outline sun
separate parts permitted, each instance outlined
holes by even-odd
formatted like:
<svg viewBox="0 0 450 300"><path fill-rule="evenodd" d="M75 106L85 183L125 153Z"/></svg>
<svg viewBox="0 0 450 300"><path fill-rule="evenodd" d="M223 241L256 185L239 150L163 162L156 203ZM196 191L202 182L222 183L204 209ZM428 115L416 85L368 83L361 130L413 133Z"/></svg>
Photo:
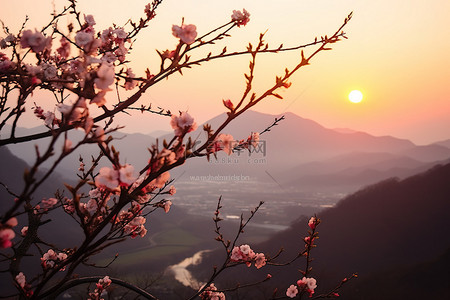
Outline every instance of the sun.
<svg viewBox="0 0 450 300"><path fill-rule="evenodd" d="M349 100L353 103L358 103L362 101L363 97L363 95L361 91L357 90L354 90L350 92L348 96Z"/></svg>

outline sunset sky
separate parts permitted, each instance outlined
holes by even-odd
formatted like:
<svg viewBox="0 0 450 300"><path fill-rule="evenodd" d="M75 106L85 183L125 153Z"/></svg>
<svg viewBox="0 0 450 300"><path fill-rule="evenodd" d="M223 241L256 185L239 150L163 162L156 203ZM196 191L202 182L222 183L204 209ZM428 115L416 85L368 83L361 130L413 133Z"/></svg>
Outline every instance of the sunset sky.
<svg viewBox="0 0 450 300"><path fill-rule="evenodd" d="M183 16L186 24L195 24L200 34L229 21L233 9L246 9L251 13L250 22L246 27L236 28L231 37L215 49L222 49L225 44L230 51L245 49L248 42L256 43L259 33L267 31L265 40L275 48L282 42L286 47L311 42L315 36L330 35L340 26L349 12L354 11L354 17L345 30L349 39L334 45L333 50L319 54L311 64L292 78L292 87L282 93L284 100L270 98L254 109L261 112L279 115L289 111L317 122L328 128L349 128L377 135L390 135L409 139L418 144L424 144L450 138L450 0L400 0L396 1L328 0L317 1L303 0L257 1L167 0L160 6L156 18L137 40L131 56L132 67L136 74L143 75L146 68L157 71L159 64L155 50L174 49L178 40L171 35L172 24L180 24ZM146 93L142 103L173 110L187 110L201 123L225 111L221 99L237 100L244 89L243 73L247 71L249 56L212 62L185 72L184 76L176 75ZM0 18L14 34L28 14L30 18L26 28L39 28L48 23L53 1L57 10L69 2L59 0L21 1L3 3ZM97 22L95 29L101 32L113 23L124 24L128 18L140 18L147 1L93 1L79 0L79 9L86 14L93 14ZM290 69L299 61L299 51L274 55L262 55L257 59L255 90L262 91L273 83L276 75L281 75L286 67ZM149 133L159 129L170 130L168 118L145 114L140 118L125 116L118 118L118 123L127 126L126 131ZM364 98L361 103L351 103L348 99L349 92L356 89L362 91Z"/></svg>

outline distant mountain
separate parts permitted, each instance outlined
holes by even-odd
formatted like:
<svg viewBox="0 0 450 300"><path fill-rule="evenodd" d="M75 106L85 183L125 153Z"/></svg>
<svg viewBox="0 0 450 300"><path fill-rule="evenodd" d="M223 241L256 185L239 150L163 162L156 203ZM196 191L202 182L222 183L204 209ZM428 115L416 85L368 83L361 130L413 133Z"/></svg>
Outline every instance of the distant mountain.
<svg viewBox="0 0 450 300"><path fill-rule="evenodd" d="M448 268L450 241L449 237L450 217L450 164L436 166L429 170L403 180L389 179L361 190L341 200L335 207L324 211L318 217L323 221L318 228L320 238L312 252L313 261L311 265L313 269L311 276L318 280L317 294L322 293L337 285L344 278L357 272L359 277L345 285L341 293L343 299L412 299L447 299L450 294L450 275ZM264 287L264 291L269 296L274 287L278 288L281 294L291 284L303 276L297 270L305 267L304 258L287 267L265 267L260 270L242 267L231 270L220 280L215 281L217 286L234 286L237 280L242 284L262 278L268 272L273 277ZM308 218L302 218L292 224L291 229L278 233L266 242L251 247L256 251L273 254L278 252L281 246L284 250L279 260L287 261L305 248L302 237L306 235ZM218 263L218 252L212 252L205 260L204 265L195 270L199 270L208 264Z"/></svg>
<svg viewBox="0 0 450 300"><path fill-rule="evenodd" d="M148 148L155 143L156 139L150 136L139 133L128 134L120 132L115 132L111 134L115 139L111 144L119 151L122 163L129 163L135 166L143 166L148 162L149 156ZM97 155L100 151L97 145L93 144L89 145L85 145L64 159L60 164L57 169L60 173L65 174L70 177L75 173L79 166L79 157L82 156L86 164L91 161L91 157ZM18 157L20 157L29 164L34 163L35 157L35 144L42 151L47 148L50 138L46 138L24 143L8 145L7 147ZM74 144L82 139L84 133L78 130L74 130L69 133L68 137ZM40 129L30 129L18 128L18 135L25 135L33 133L45 131L44 126ZM54 145L57 150L62 149L63 145L62 138ZM50 163L54 160L50 159L47 163L42 166L49 169Z"/></svg>
<svg viewBox="0 0 450 300"><path fill-rule="evenodd" d="M337 132L346 134L350 133L354 133L358 131L352 129L346 128L333 128L333 130Z"/></svg>
<svg viewBox="0 0 450 300"><path fill-rule="evenodd" d="M446 139L448 140L445 140L434 143L436 145L444 146L445 147L450 148L450 139Z"/></svg>
<svg viewBox="0 0 450 300"><path fill-rule="evenodd" d="M184 166L173 171L173 177L188 181L190 175L206 176L213 175L243 175L259 181L281 181L298 186L307 175L306 183L315 180L318 174L333 177L347 168L352 174L344 174L334 185L342 185L346 191L353 190L361 184L369 184L386 177L411 175L422 164L422 170L431 163L450 158L450 149L440 145L417 146L410 141L389 136L378 137L365 133L348 130L344 133L324 127L314 121L302 118L292 113L286 113L283 121L260 137L261 141L257 151L252 153L245 151L228 156L224 153L218 153L218 161L212 157L209 162L203 157L189 160ZM145 134L126 134L118 132L113 134L117 138L112 144L121 154L121 161L131 163L138 169L142 168L149 159L148 148L155 142L155 138ZM252 111L247 111L227 126L222 132L230 134L237 140L245 139L253 132L260 132L273 123L276 116ZM72 172L78 168L78 157L82 155L87 163L92 155L98 153L97 145L89 145L64 160L59 168L62 173ZM33 144L37 144L41 150L46 143L46 139L22 144L7 146L15 153L31 164L35 155ZM207 139L200 123L198 129L190 134L193 140L200 142ZM225 113L206 121L215 129L227 118ZM68 137L74 141L81 138L81 132L75 131ZM159 137L160 145L164 139L169 140L173 137L171 133ZM362 172L367 174L355 181L350 177ZM316 165L315 171L307 173L313 165L306 165L312 162ZM389 172L389 170L401 170L397 172ZM63 147L60 142L56 147Z"/></svg>

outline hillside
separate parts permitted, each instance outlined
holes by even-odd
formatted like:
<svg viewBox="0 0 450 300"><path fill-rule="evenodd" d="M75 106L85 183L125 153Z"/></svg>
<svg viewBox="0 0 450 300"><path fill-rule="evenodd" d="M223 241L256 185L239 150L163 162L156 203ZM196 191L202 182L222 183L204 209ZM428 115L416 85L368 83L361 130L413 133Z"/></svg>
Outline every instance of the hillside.
<svg viewBox="0 0 450 300"><path fill-rule="evenodd" d="M340 201L336 207L324 211L318 216L323 221L318 229L320 237L312 255L314 259L312 276L318 279L318 294L334 286L343 278L357 272L360 277L346 286L342 293L346 299L444 299L450 292L450 274L446 268L439 267L441 262L448 262L450 215L450 164L436 166L427 171L403 180L389 179L368 187L353 194ZM287 260L304 247L302 237L306 235L308 218L303 218L293 223L290 229L278 234L263 244L251 246L258 251L275 254L282 246L285 250L282 257ZM267 293L275 286L283 290L301 277L297 268L304 268L304 259L299 264L284 268L266 268L258 273L252 269L242 268L236 272L245 272L239 275L231 271L224 276L222 284L233 282L233 278L244 278L241 283L262 277L264 272L272 274L273 278L265 289ZM382 286L375 286L371 280L377 280ZM208 257L206 264L215 263ZM417 284L423 280L426 280L426 284ZM247 278L243 277L246 272L250 272ZM413 270L421 270L416 273L409 273Z"/></svg>

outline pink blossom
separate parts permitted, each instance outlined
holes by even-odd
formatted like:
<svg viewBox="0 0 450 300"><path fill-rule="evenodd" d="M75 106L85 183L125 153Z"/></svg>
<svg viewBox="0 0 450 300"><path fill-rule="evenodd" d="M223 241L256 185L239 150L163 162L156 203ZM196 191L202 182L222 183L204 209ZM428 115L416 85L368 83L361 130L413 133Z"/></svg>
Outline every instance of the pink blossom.
<svg viewBox="0 0 450 300"><path fill-rule="evenodd" d="M137 178L137 176L135 173L133 165L127 164L123 166L122 166L119 171L119 177L121 185L128 186L132 184Z"/></svg>
<svg viewBox="0 0 450 300"><path fill-rule="evenodd" d="M316 227L316 219L315 217L311 217L308 223L308 225L313 231Z"/></svg>
<svg viewBox="0 0 450 300"><path fill-rule="evenodd" d="M179 116L178 116L174 114L172 115L170 124L174 130L176 136L180 136L185 133L187 133L193 131L197 129L197 125L193 118L186 112L180 112Z"/></svg>
<svg viewBox="0 0 450 300"><path fill-rule="evenodd" d="M169 200L165 201L163 206L165 213L168 213L172 204L173 203Z"/></svg>
<svg viewBox="0 0 450 300"><path fill-rule="evenodd" d="M0 229L0 248L8 248L12 246L12 244L11 240L15 237L15 234L13 230L9 228L3 228L5 229Z"/></svg>
<svg viewBox="0 0 450 300"><path fill-rule="evenodd" d="M63 261L67 258L67 254L60 252L62 253L56 253L54 250L50 249L42 256L41 261L41 263L44 269L47 269L52 268L57 264ZM62 268L58 271L64 271L65 269L66 268Z"/></svg>
<svg viewBox="0 0 450 300"><path fill-rule="evenodd" d="M233 13L231 17L233 22L235 22L239 28L241 25L244 26L249 22L250 13L244 9L243 8L243 12L235 10L233 10Z"/></svg>
<svg viewBox="0 0 450 300"><path fill-rule="evenodd" d="M176 25L172 25L172 32L175 37L180 38L180 40L184 43L189 45L193 43L195 40L197 36L196 26L192 24L188 25L183 24L181 27Z"/></svg>
<svg viewBox="0 0 450 300"><path fill-rule="evenodd" d="M289 285L291 286L287 289L286 294L287 297L292 298L296 297L297 293L298 295L298 290L296 286L294 285Z"/></svg>
<svg viewBox="0 0 450 300"><path fill-rule="evenodd" d="M92 26L96 25L96 23L94 19L93 15L84 15L85 22L86 22L88 26Z"/></svg>
<svg viewBox="0 0 450 300"><path fill-rule="evenodd" d="M174 195L176 192L176 188L172 185L169 190L169 194L172 195Z"/></svg>
<svg viewBox="0 0 450 300"><path fill-rule="evenodd" d="M101 198L101 191L97 188L93 189L89 191L89 196L92 198Z"/></svg>
<svg viewBox="0 0 450 300"><path fill-rule="evenodd" d="M60 55L62 58L66 58L69 57L70 53L70 43L65 37L61 37L60 42L61 46L56 50Z"/></svg>
<svg viewBox="0 0 450 300"><path fill-rule="evenodd" d="M267 261L264 254L262 253L257 253L254 259L255 259L255 266L258 270L259 269L265 265L266 265L266 261Z"/></svg>
<svg viewBox="0 0 450 300"><path fill-rule="evenodd" d="M130 90L134 89L137 85L137 81L132 79L133 78L136 76L133 72L131 68L128 68L126 72L127 76L125 84L125 90Z"/></svg>
<svg viewBox="0 0 450 300"><path fill-rule="evenodd" d="M210 286L206 287L206 289L198 296L200 296L202 300L225 300L225 296L222 292L218 292L217 289L217 287L215 287L214 283L211 283Z"/></svg>
<svg viewBox="0 0 450 300"><path fill-rule="evenodd" d="M90 100L90 104L95 104L99 107L103 106L107 101L105 96L108 91L111 91L111 89L104 89L99 92L98 92L94 98Z"/></svg>
<svg viewBox="0 0 450 300"><path fill-rule="evenodd" d="M49 127L53 127L51 126L56 125L55 122L55 114L52 112L48 111L44 113L43 114L44 120L44 124Z"/></svg>
<svg viewBox="0 0 450 300"><path fill-rule="evenodd" d="M236 143L232 135L228 134L219 134L216 139L217 144L218 143L220 150L222 150L228 154L230 156Z"/></svg>
<svg viewBox="0 0 450 300"><path fill-rule="evenodd" d="M124 30L123 28L117 28L113 30L112 33L116 35L117 39L119 39L119 42L121 42L126 39L128 35Z"/></svg>
<svg viewBox="0 0 450 300"><path fill-rule="evenodd" d="M74 105L62 103L59 103L57 106L58 111L59 111L66 117L68 122L70 123L78 121L84 116L88 115L88 110L86 104L86 102L84 98L79 98Z"/></svg>
<svg viewBox="0 0 450 300"><path fill-rule="evenodd" d="M55 198L50 198L46 199L44 198L41 202L42 205L42 209L47 210L51 208L55 205L57 204L58 200Z"/></svg>
<svg viewBox="0 0 450 300"><path fill-rule="evenodd" d="M149 183L149 185L154 187L157 188L162 188L165 184L170 178L170 174L169 172L165 172L163 173Z"/></svg>
<svg viewBox="0 0 450 300"><path fill-rule="evenodd" d="M309 297L312 297L313 293L314 295L314 290L317 286L316 281L316 279L303 277L302 279L297 281L297 285L301 288L303 288L309 293Z"/></svg>
<svg viewBox="0 0 450 300"><path fill-rule="evenodd" d="M119 185L119 175L117 171L108 167L102 167L99 171L98 175L95 179L95 183L98 188L105 188L111 190L112 190L116 189Z"/></svg>
<svg viewBox="0 0 450 300"><path fill-rule="evenodd" d="M14 218L10 218L5 224L11 227L14 227L18 225L18 223L17 218L13 217Z"/></svg>
<svg viewBox="0 0 450 300"><path fill-rule="evenodd" d="M231 260L235 261L239 261L243 259L244 257L239 247L235 246L232 251Z"/></svg>
<svg viewBox="0 0 450 300"><path fill-rule="evenodd" d="M94 82L97 88L102 90L106 89L115 81L114 65L103 62L100 66L97 71L97 78L95 78Z"/></svg>
<svg viewBox="0 0 450 300"><path fill-rule="evenodd" d="M24 272L21 272L17 275L16 275L15 279L17 283L18 283L21 288L24 288L26 284L26 279L24 274L22 273Z"/></svg>
<svg viewBox="0 0 450 300"><path fill-rule="evenodd" d="M30 30L27 30L23 31L22 36L20 40L20 44L22 48L26 48L30 47L33 52L38 53L44 51L44 49L48 48L49 50L51 47L52 40L51 36L46 38L40 31L39 33L36 29L34 33Z"/></svg>
<svg viewBox="0 0 450 300"><path fill-rule="evenodd" d="M94 199L90 199L86 204L84 208L92 215L97 212L98 208L98 204L96 200Z"/></svg>
<svg viewBox="0 0 450 300"><path fill-rule="evenodd" d="M75 41L77 45L83 48L84 48L91 44L95 38L93 32L91 32L79 31L75 36Z"/></svg>
<svg viewBox="0 0 450 300"><path fill-rule="evenodd" d="M28 232L28 226L24 226L21 230L21 234L22 236L26 236L26 235Z"/></svg>

